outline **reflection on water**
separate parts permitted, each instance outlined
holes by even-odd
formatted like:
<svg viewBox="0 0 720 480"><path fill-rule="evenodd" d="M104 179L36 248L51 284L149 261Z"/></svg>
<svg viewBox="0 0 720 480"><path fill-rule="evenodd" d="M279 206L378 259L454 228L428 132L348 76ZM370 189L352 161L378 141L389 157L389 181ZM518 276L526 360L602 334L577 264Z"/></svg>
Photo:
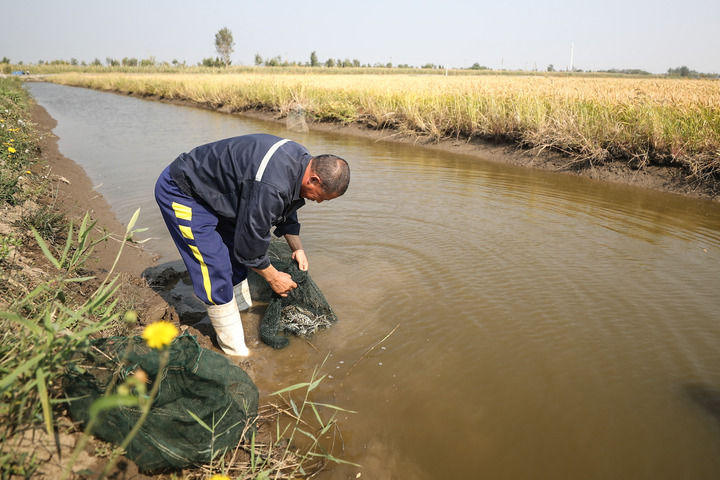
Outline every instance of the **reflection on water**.
<svg viewBox="0 0 720 480"><path fill-rule="evenodd" d="M266 392L307 379L311 370L329 353L327 378L318 399L360 412L343 420L344 458L363 464L364 478L536 478L630 478L634 479L719 478L720 424L688 394L687 385L701 385L707 391L720 391L720 268L720 210L717 204L545 172L516 168L409 146L314 132L295 134L275 124L80 89L44 84L29 84L31 92L56 120L61 152L81 164L123 220L141 205L141 223L150 227L151 248L168 260L176 258L151 196L158 173L181 152L213 139L262 131L295 139L316 153L333 152L350 160L352 184L344 198L303 208L300 213L312 274L340 317L338 324L313 338L314 349L298 340L281 352L262 347L254 355L260 364L257 384ZM338 466L324 478L354 478L356 469ZM399 329L377 348L362 356L399 323Z"/></svg>

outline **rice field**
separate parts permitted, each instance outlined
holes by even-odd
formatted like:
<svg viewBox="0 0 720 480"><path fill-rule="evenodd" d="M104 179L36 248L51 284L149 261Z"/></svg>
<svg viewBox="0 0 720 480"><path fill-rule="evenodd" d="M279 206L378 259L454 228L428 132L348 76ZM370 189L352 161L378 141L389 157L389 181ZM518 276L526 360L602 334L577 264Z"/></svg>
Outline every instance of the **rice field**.
<svg viewBox="0 0 720 480"><path fill-rule="evenodd" d="M580 163L620 160L637 167L653 164L672 164L682 167L688 175L703 179L716 178L720 168L720 80L554 76L366 74L280 74L251 72L223 74L148 74L114 73L107 74L67 73L48 77L49 82L194 102L226 111L267 110L284 115L292 111L302 111L310 120L362 124L375 128L384 128L431 138L485 139L541 150L548 149L561 152Z"/></svg>

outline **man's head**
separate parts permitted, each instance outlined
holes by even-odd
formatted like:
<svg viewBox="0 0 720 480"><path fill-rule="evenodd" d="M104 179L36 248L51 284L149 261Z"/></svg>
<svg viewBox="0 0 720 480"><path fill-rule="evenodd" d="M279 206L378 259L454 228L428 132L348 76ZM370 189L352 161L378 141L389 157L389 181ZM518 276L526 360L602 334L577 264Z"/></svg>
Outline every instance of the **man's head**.
<svg viewBox="0 0 720 480"><path fill-rule="evenodd" d="M350 173L349 166L345 160L334 155L328 154L312 157L304 173L302 181L300 196L303 198L314 201L318 203L336 198L344 194L348 187L350 178Z"/></svg>

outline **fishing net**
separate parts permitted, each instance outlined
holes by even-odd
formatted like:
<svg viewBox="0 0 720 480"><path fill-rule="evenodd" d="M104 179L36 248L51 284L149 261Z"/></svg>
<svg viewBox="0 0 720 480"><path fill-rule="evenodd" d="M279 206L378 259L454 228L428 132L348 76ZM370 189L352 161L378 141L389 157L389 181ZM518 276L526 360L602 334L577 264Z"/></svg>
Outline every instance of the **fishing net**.
<svg viewBox="0 0 720 480"><path fill-rule="evenodd" d="M289 344L289 340L285 333L308 338L312 336L319 328L327 328L337 321L337 317L330 306L319 288L311 278L308 272L299 270L297 264L291 257L292 253L287 244L281 241L272 241L268 251L268 257L275 268L289 274L298 286L285 297L281 297L273 292L266 311L260 322L260 337L263 342L274 348L279 349L283 348Z"/></svg>
<svg viewBox="0 0 720 480"><path fill-rule="evenodd" d="M257 414L258 390L248 375L222 355L200 347L194 336L182 335L174 340L171 346L168 367L148 416L137 434L126 449L126 456L135 462L141 471L148 472L177 469L210 462L214 454L232 449L242 440L243 431L250 431ZM158 372L160 357L157 351L149 348L141 337L111 337L92 341L90 350L81 360L69 365L64 380L64 390L71 399L69 410L72 418L85 424L89 421L89 412L92 403L106 392L114 374L119 375L114 385L119 385L139 368L149 377L148 392ZM114 408L101 412L91 432L103 440L118 445L122 442L141 416L140 406Z"/></svg>

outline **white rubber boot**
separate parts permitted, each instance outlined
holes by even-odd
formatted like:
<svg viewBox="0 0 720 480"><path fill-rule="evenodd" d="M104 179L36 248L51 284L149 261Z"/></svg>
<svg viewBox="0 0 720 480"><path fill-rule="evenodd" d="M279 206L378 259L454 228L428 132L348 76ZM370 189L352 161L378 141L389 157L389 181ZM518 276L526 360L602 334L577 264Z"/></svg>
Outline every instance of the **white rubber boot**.
<svg viewBox="0 0 720 480"><path fill-rule="evenodd" d="M208 305L207 308L209 318L217 336L218 344L226 355L248 357L249 351L245 343L244 334L242 322L235 297L231 302L221 305Z"/></svg>
<svg viewBox="0 0 720 480"><path fill-rule="evenodd" d="M252 306L252 302L247 278L241 282L234 286L234 293L238 306L239 311L242 312L248 310Z"/></svg>

